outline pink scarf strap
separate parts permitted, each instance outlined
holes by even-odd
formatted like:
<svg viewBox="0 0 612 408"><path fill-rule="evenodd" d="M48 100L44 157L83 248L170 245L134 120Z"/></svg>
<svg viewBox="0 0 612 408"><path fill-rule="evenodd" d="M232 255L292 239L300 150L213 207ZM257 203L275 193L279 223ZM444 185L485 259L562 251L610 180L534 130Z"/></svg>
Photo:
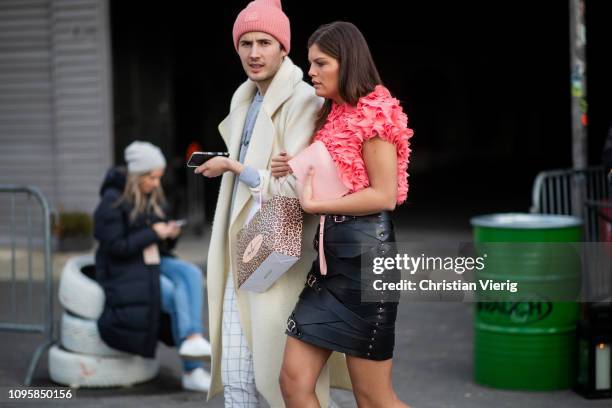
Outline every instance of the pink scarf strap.
<svg viewBox="0 0 612 408"><path fill-rule="evenodd" d="M320 215L319 242L319 261L320 271L321 275L327 275L327 267L323 245L324 233L325 215Z"/></svg>

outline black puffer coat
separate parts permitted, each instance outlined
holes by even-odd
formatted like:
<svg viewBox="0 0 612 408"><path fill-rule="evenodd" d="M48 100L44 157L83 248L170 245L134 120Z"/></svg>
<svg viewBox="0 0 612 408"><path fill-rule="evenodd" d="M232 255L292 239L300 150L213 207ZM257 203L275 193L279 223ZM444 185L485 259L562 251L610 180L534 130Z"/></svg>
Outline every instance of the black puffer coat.
<svg viewBox="0 0 612 408"><path fill-rule="evenodd" d="M109 170L100 191L101 201L95 211L94 218L94 235L100 244L96 253L96 277L104 290L106 298L103 314L98 321L98 326L102 339L113 348L147 357L154 357L158 339L173 346L169 315L161 311L160 284L160 274L159 265L145 265L143 258L143 249L153 243L158 243L162 257L169 255L169 248L174 244L159 240L151 225L159 221L166 221L153 214L144 214L131 223L129 217L132 207L129 203L123 202L117 205L124 188L126 180L125 168L114 168Z"/></svg>

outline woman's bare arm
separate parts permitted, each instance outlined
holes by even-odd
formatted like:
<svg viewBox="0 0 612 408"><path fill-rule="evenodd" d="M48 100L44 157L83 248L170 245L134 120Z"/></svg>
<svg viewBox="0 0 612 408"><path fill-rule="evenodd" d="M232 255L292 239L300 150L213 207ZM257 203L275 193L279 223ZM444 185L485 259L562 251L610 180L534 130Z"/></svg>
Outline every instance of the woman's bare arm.
<svg viewBox="0 0 612 408"><path fill-rule="evenodd" d="M300 199L305 213L317 214L365 215L394 209L397 201L397 154L395 145L382 139L377 136L366 141L363 145L363 156L370 183L369 187L338 199L321 201L312 201L312 190L310 186L305 188ZM306 180L305 184L308 185L312 181Z"/></svg>

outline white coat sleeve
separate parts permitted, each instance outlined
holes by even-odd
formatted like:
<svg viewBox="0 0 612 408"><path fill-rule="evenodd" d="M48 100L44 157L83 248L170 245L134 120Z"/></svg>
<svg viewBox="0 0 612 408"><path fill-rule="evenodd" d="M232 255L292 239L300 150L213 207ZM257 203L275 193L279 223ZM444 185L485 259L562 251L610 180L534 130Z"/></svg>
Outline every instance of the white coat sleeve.
<svg viewBox="0 0 612 408"><path fill-rule="evenodd" d="M316 118L319 110L322 104L322 99L318 97L312 92L304 92L303 94L294 96L294 100L289 101L288 109L284 125L284 130L280 125L279 128L282 132L281 139L284 144L283 148L289 156L293 157L309 145L313 134ZM258 199L261 192L263 201L268 200L274 195L281 195L291 197L298 197L296 183L296 179L294 175L290 175L280 178L273 177L269 168L268 169L258 169L260 182L258 186L250 188L252 194L254 198Z"/></svg>

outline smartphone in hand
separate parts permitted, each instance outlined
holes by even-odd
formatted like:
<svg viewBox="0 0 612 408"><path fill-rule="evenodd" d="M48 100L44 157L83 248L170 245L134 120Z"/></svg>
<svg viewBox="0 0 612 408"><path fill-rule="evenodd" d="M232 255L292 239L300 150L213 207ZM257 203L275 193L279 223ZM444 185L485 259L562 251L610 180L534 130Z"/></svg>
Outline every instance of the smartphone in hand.
<svg viewBox="0 0 612 408"><path fill-rule="evenodd" d="M187 167L191 167L195 168L201 165L211 158L219 156L225 157L229 157L229 153L225 152L193 152L190 158L187 163Z"/></svg>
<svg viewBox="0 0 612 408"><path fill-rule="evenodd" d="M181 219L173 221L175 222L177 226L182 228L186 226L187 224L187 220L185 219Z"/></svg>

